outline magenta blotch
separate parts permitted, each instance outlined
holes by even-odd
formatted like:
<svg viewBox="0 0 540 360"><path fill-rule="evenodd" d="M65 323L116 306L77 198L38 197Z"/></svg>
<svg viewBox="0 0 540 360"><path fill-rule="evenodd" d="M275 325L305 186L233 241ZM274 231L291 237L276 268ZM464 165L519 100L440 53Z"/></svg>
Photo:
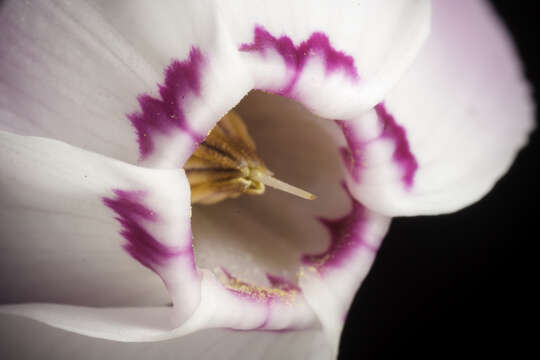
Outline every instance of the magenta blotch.
<svg viewBox="0 0 540 360"><path fill-rule="evenodd" d="M341 129L347 143L347 146L341 147L339 151L346 168L354 181L359 182L360 180L360 172L362 165L362 152L365 145L354 133L347 122L340 120L336 120L336 122Z"/></svg>
<svg viewBox="0 0 540 360"><path fill-rule="evenodd" d="M203 56L198 48L192 47L188 59L182 61L174 60L165 71L165 80L163 85L158 84L159 92L161 99L157 99L145 94L139 96L138 101L140 105L141 111L127 115L137 133L140 157L144 160L154 149L153 133L168 134L174 127L186 133L198 144L204 139L204 135L198 134L191 129L186 121L183 109L184 103L189 96L200 96L200 84L201 68L204 62Z"/></svg>
<svg viewBox="0 0 540 360"><path fill-rule="evenodd" d="M360 177L362 166L362 158L364 150L372 142L383 139L387 139L391 141L396 145L393 154L393 160L402 170L403 174L401 178L403 184L407 190L411 188L414 182L414 177L419 165L414 155L411 151L406 132L404 128L396 122L395 118L388 112L383 103L380 103L374 107L379 121L382 125L382 132L377 138L365 141L360 139L358 135L348 122L340 120L336 120L337 125L339 126L347 143L347 147L340 148L340 154L347 170L355 182L360 182Z"/></svg>
<svg viewBox="0 0 540 360"><path fill-rule="evenodd" d="M249 44L242 44L239 50L243 52L259 52L263 57L268 49L273 49L282 57L288 69L294 73L288 83L279 90L273 92L279 95L290 97L292 90L296 84L308 60L312 56L319 56L324 60L325 68L327 75L339 70L344 72L353 82L357 82L359 78L353 57L333 48L327 35L321 32L315 32L306 40L301 42L297 47L288 36L284 35L277 38L272 35L265 29L261 26L256 26L254 32L254 41Z"/></svg>
<svg viewBox="0 0 540 360"><path fill-rule="evenodd" d="M374 107L379 119L383 124L383 130L381 138L390 139L395 143L395 149L393 155L393 159L401 168L403 172L402 180L406 188L410 189L413 184L415 174L418 168L418 164L416 158L411 152L409 143L407 139L406 130L396 122L395 118L388 112L384 104L382 102Z"/></svg>
<svg viewBox="0 0 540 360"><path fill-rule="evenodd" d="M302 257L302 262L306 265L315 267L320 272L324 272L324 270L330 267L338 267L355 252L361 247L367 248L369 251L376 252L378 249L365 242L364 237L364 233L367 216L365 207L353 198L344 182L341 182L351 201L352 207L349 213L342 217L337 219L330 219L320 218L318 219L328 230L330 238L330 244L326 251L319 254L307 254Z"/></svg>
<svg viewBox="0 0 540 360"><path fill-rule="evenodd" d="M157 268L166 264L166 262L172 258L183 255L189 250L176 248L165 245L160 242L147 232L142 224L142 221L156 222L159 221L158 215L143 204L145 193L141 191L126 191L114 189L115 198L103 198L103 203L118 215L115 219L122 225L121 235L127 242L122 246L129 254L143 265L149 268L155 272L158 272Z"/></svg>
<svg viewBox="0 0 540 360"><path fill-rule="evenodd" d="M284 278L279 276L273 275L267 273L266 276L272 287L280 289L286 291L290 291L295 290L293 291L301 292L301 290L298 286Z"/></svg>
<svg viewBox="0 0 540 360"><path fill-rule="evenodd" d="M278 332L284 332L294 330L294 328L288 327L281 329L267 329L273 309L275 303L286 301L291 301L295 294L301 293L301 288L282 277L269 274L266 274L268 281L270 282L271 288L258 287L238 279L223 267L220 268L226 278L230 283L235 285L235 287L226 286L227 290L242 299L259 303L264 306L265 316L262 322L258 325L250 330L256 330ZM244 331L247 329L229 329L236 331ZM237 289L238 285L242 289Z"/></svg>
<svg viewBox="0 0 540 360"><path fill-rule="evenodd" d="M221 270L230 284L228 285L240 285L242 289L240 290L235 287L237 286L228 286L227 290L241 297L260 302L262 301L270 304L269 299L280 299L280 296L272 291L279 290L291 294L296 293L301 291L299 287L285 279L281 277L267 274L267 278L271 284L271 288L259 287L238 279L222 266Z"/></svg>

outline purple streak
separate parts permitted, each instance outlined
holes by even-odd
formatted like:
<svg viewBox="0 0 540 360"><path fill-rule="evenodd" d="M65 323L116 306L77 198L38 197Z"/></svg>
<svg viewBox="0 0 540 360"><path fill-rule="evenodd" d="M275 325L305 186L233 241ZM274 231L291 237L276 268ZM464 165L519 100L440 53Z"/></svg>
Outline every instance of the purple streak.
<svg viewBox="0 0 540 360"><path fill-rule="evenodd" d="M319 220L328 230L330 237L330 243L327 250L318 254L307 254L302 256L302 262L306 265L315 267L320 273L330 267L338 267L349 258L361 247L367 248L369 251L376 252L378 249L365 242L364 237L364 233L366 221L366 209L357 201L351 195L346 185L342 181L342 185L346 191L352 203L352 208L350 212L341 218L335 219L331 219L319 218Z"/></svg>
<svg viewBox="0 0 540 360"><path fill-rule="evenodd" d="M346 168L354 181L359 182L360 180L360 172L362 165L362 156L365 145L365 143L360 140L347 122L340 120L336 120L336 122L341 129L348 146L341 147L339 151Z"/></svg>
<svg viewBox="0 0 540 360"><path fill-rule="evenodd" d="M299 292L301 292L301 290L298 286L284 278L279 276L272 275L268 273L267 272L266 276L272 287L280 289L285 291L289 291L293 290Z"/></svg>
<svg viewBox="0 0 540 360"><path fill-rule="evenodd" d="M165 80L164 85L158 85L161 99L157 99L145 94L139 96L138 101L142 111L127 115L137 133L141 160L153 152L154 146L153 136L155 133L168 134L174 127L190 135L197 144L204 139L203 135L198 134L191 129L186 121L183 109L187 96L200 96L200 78L201 68L204 61L202 54L198 48L193 47L190 52L189 58L183 61L174 60L165 71Z"/></svg>
<svg viewBox="0 0 540 360"><path fill-rule="evenodd" d="M238 279L222 266L221 269L230 283L229 285L237 285L235 286L227 286L227 290L243 298L253 300L266 302L268 305L272 302L269 300L275 300L280 299L280 296L283 292L293 294L301 291L299 287L283 278L278 276L267 274L267 278L271 284L271 288L256 286L244 281ZM274 290L280 290L282 293L275 293ZM241 291L236 287L241 286Z"/></svg>
<svg viewBox="0 0 540 360"><path fill-rule="evenodd" d="M285 296L294 296L294 294L301 293L301 288L282 277L269 274L265 274L272 288L259 287L240 280L234 276L222 266L221 271L224 273L228 281L242 288L238 289L226 285L227 290L240 298L245 300L259 303L265 306L265 316L262 322L258 325L250 330L256 330L276 332L286 332L295 330L295 328L290 326L280 329L266 329L270 319L274 303L285 301L291 301L292 297L287 300L282 298L284 294L289 294ZM246 331L246 329L231 329L229 330L238 331ZM276 290L280 292L275 293Z"/></svg>
<svg viewBox="0 0 540 360"><path fill-rule="evenodd" d="M259 52L263 57L268 49L273 49L282 57L288 69L293 72L293 76L285 86L275 93L279 95L290 97L292 90L296 84L308 60L312 56L320 56L324 61L326 73L328 75L336 71L341 70L356 83L359 78L353 57L335 49L331 46L328 36L321 32L315 32L306 40L295 46L292 40L286 35L276 38L261 26L256 26L254 32L254 39L252 43L248 44L242 44L239 50L243 52Z"/></svg>
<svg viewBox="0 0 540 360"><path fill-rule="evenodd" d="M403 172L402 180L406 188L409 189L413 186L414 177L418 167L417 161L415 157L411 152L409 143L407 139L406 130L396 122L393 116L386 110L384 103L381 102L374 107L379 119L383 124L383 130L381 138L390 139L395 143L395 149L393 155L393 159L401 168Z"/></svg>
<svg viewBox="0 0 540 360"><path fill-rule="evenodd" d="M411 151L407 137L406 130L396 122L395 118L388 112L383 103L380 103L374 107L379 121L383 127L382 134L375 139L366 141L360 139L359 135L349 123L341 120L336 120L337 125L339 126L344 136L348 146L339 149L343 161L349 173L355 182L360 182L360 177L363 161L362 157L365 149L371 142L383 139L391 140L396 145L393 154L393 160L401 169L403 173L401 179L404 185L407 190L411 188L414 182L414 177L419 165L414 155Z"/></svg>
<svg viewBox="0 0 540 360"><path fill-rule="evenodd" d="M118 215L115 219L122 225L121 235L127 242L122 246L129 254L143 265L158 273L157 268L166 264L169 259L185 254L189 250L183 249L179 249L162 244L146 231L141 221L155 222L159 221L158 215L143 204L145 193L141 191L125 191L115 189L115 198L103 198L104 204L111 209Z"/></svg>

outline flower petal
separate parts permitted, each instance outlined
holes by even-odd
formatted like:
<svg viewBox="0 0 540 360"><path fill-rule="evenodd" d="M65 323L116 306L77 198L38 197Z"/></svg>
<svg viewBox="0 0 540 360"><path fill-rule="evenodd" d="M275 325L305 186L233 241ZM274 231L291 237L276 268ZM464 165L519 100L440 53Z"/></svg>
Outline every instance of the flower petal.
<svg viewBox="0 0 540 360"><path fill-rule="evenodd" d="M344 217L336 219L322 219L323 224L327 227L331 241L327 250L318 254L306 254L303 259L304 266L300 278L300 287L308 303L317 315L332 347L337 352L338 343L347 313L356 291L367 275L382 240L387 232L390 222L390 218L373 212L366 208L350 195L351 209Z"/></svg>
<svg viewBox="0 0 540 360"><path fill-rule="evenodd" d="M0 60L0 105L1 111L0 128L21 134L51 137L116 158L134 163L138 159L136 137L125 113L137 106L136 96L156 83L161 75L161 69L152 68L114 28L93 7L83 2L69 5L67 1L35 2L5 1L2 7L1 16L0 46L3 50Z"/></svg>
<svg viewBox="0 0 540 360"><path fill-rule="evenodd" d="M43 133L39 126L29 125L31 121L48 121L54 114L41 106L2 106L7 129L21 133L47 135L130 162L136 161L133 146L138 141L138 155L145 166L179 168L216 121L252 88L261 88L299 100L320 115L347 119L375 104L393 84L411 61L426 35L429 6L428 2L366 1L346 3L346 9L329 2L328 13L308 13L312 3L298 2L294 10L289 2L270 3L271 12L247 2L235 9L226 2L163 3L164 7L154 7L143 1L103 2L80 8L61 2L28 11L21 5L7 4L13 19L4 43L19 43L19 39L30 38L28 49L41 53L37 45L42 43L52 50L51 58L73 56L66 61L78 71L78 62L97 73L111 62L98 56L111 38L123 49L110 51L112 62L140 65L144 71L122 69L143 76L134 82L121 72L106 76L104 94L128 96L120 106L97 103L103 119L118 119L118 126L95 143L79 133L61 127L66 121L57 121L51 132ZM203 269L200 292L191 259L187 256L186 228L179 224L184 236L175 236L154 223L153 211L160 216L169 216L169 210L187 202L156 200L152 191L140 188L144 181L136 176L144 170L120 164L134 173L106 190L103 186L98 192L104 203L118 218L128 253L142 264L158 273L166 283L175 306L172 310L147 308L148 320L169 312L185 323L171 332L165 323L121 323L130 309L108 309L55 307L54 317L43 305L13 305L8 312L26 315L74 331L89 335L126 341L153 340L186 334L207 327L228 327L247 330L305 329L317 327L317 315L330 339L330 351L335 353L344 315L356 288L365 275L374 256L373 252L386 230L389 219L369 212L353 200L353 218L344 218L339 235L329 232L334 240L326 253L306 256L306 274L301 280L301 292L290 307L289 295L299 291L277 277L269 277L271 290L247 284L231 276L223 281ZM65 63L46 62L44 66L26 61L20 50L18 56L6 57L6 64L22 64L24 81L19 81L15 70L5 83L6 99L12 99L13 88L23 84L21 91L39 103L62 104L54 115L72 114L80 106L81 94L98 87L95 82L87 87L72 86L80 103L73 105L73 98L64 103L63 83L51 96L35 90L31 81L45 73L70 75ZM66 24L73 37L66 48L55 44ZM167 69L157 94L152 85L161 69ZM75 128L90 121L88 114L77 114ZM284 12L296 17L302 13L302 23L282 20ZM339 287L339 296L318 296L331 287ZM185 195L185 180L179 171L175 176L184 180L175 191ZM168 225L175 218L185 218L171 210ZM77 322L73 310L90 320ZM88 38L88 30L93 36L90 45L80 39ZM161 195L170 190L167 186L162 190L150 189ZM95 58L85 62L88 49ZM133 127L128 137L125 123ZM330 228L333 219L321 222ZM171 266L168 258L180 259ZM105 122L96 128L108 129ZM354 232L354 239L349 241L349 232ZM166 240L182 238L181 243ZM117 89L117 82L128 89ZM136 105L134 91L140 95ZM23 117L26 122L12 120ZM199 292L202 302L197 306ZM30 34L20 30L27 27ZM365 37L356 36L363 31Z"/></svg>
<svg viewBox="0 0 540 360"><path fill-rule="evenodd" d="M240 283L225 284L208 270L201 270L201 277L195 268L189 220L189 188L183 170L154 170L136 167L77 149L54 140L0 133L1 159L4 172L2 178L2 221L0 229L4 240L1 263L2 303L13 303L0 307L0 311L32 318L57 327L87 335L122 341L142 341L159 340L187 334L201 329L216 327L243 330L263 330L301 329L317 326L317 319L297 289L277 285L267 290L258 286L249 287ZM144 268L152 270L161 277L169 292L168 297L158 278ZM94 306L120 306L124 308L98 308ZM155 308L172 302L174 307ZM34 304L37 302L55 302L63 304Z"/></svg>
<svg viewBox="0 0 540 360"><path fill-rule="evenodd" d="M191 240L189 196L189 185L182 170L148 170L105 158L53 140L20 136L1 132L0 137L0 159L3 171L1 179L2 185L0 233L3 239L0 266L2 288L1 303L35 302L56 302L77 305L104 306L163 306L173 301L178 321L189 315L199 303L200 289L198 276L194 267ZM158 278L143 266L151 269L162 278L168 290L169 295Z"/></svg>
<svg viewBox="0 0 540 360"><path fill-rule="evenodd" d="M52 137L97 152L129 162L143 160L142 165L157 167L180 167L216 122L252 88L271 89L286 87L288 96L299 98L321 116L345 118L376 104L413 59L428 31L429 3L421 1L344 1L338 6L333 2L322 2L315 7L309 2L273 1L256 5L249 1L232 4L221 1L178 2L170 0L156 4L143 1L103 1L86 4L59 0L44 4L8 2L3 6L0 45L5 50L0 62L2 77L0 85L2 116L0 128L23 134ZM266 56L267 44L260 44L261 35L276 47L280 41L286 44L282 57ZM291 68L290 59L297 64ZM165 68L165 79L160 78Z"/></svg>
<svg viewBox="0 0 540 360"><path fill-rule="evenodd" d="M534 110L529 88L524 79L519 61L510 39L500 21L486 3L481 1L441 1L434 1L432 32L413 66L388 95L371 113L355 122L343 123L349 143L360 150L354 154L348 153L352 165L349 183L355 196L370 208L389 215L406 215L429 214L453 211L470 204L486 194L509 167L518 151L526 142L533 125Z"/></svg>
<svg viewBox="0 0 540 360"><path fill-rule="evenodd" d="M195 359L202 360L221 359L225 360L240 359L254 359L269 360L276 359L320 360L330 358L329 349L325 347L323 334L319 329L296 332L267 332L255 331L247 332L222 329L210 329L194 333L185 337L154 343L121 343L81 336L68 332L52 329L43 325L23 319L1 315L0 320L0 333L2 340L0 344L0 352L7 358L34 359L43 354L58 360L75 358L96 359L112 358L121 359L141 359L158 358L163 360L174 359ZM28 338L32 338L33 342L27 342Z"/></svg>
<svg viewBox="0 0 540 360"><path fill-rule="evenodd" d="M316 335L321 347L334 354L348 306L358 286L365 276L375 255L375 251L387 228L389 219L370 212L351 198L350 209L340 220L331 216L320 222L330 240L327 250L306 254L299 288L278 277L269 276L270 287L248 284L235 279L228 282L207 270L201 269L200 279L191 272L193 263L177 262L162 264L174 250L184 248L186 228L179 219L187 219L187 209L182 210L181 204L188 204L187 184L181 170L149 170L106 159L52 140L1 133L3 168L8 169L4 188L12 195L3 200L11 207L2 226L3 238L18 240L7 244L15 249L7 251L16 262L2 259L2 265L10 266L21 274L17 279L24 285L17 288L7 280L1 279L7 295L14 297L3 302L38 301L53 301L71 305L28 303L1 306L0 312L28 317L67 330L90 336L122 341L154 341L183 336L209 328L270 331L313 332L322 323L324 336ZM174 307L155 307L167 303L166 293L157 300L150 298L143 303L132 302L138 295L123 289L138 289L144 293L157 291L159 283L154 277L151 286L142 281L147 275L133 259L158 273L167 284ZM38 243L37 236L45 240L46 259L42 259L43 252L27 252L20 256L12 256L20 245L24 250ZM150 305L154 307L101 308L72 305L112 306L125 305ZM124 240L124 252L117 234L119 230L111 216L116 213ZM42 226L38 235L33 232L36 228L24 226L29 221ZM127 273L111 269L122 268L123 264L134 265ZM80 289L102 297L88 298L87 292L78 297ZM30 292L21 291L30 281L34 285ZM55 211L51 216L45 211L36 212L35 207ZM89 234L78 235L77 228L88 229ZM104 246L105 250L95 255L95 247ZM90 282L97 277L105 278L101 283ZM64 287L53 286L60 278ZM60 212L64 218L50 220ZM335 203L335 211L342 208ZM114 188L125 189L114 192Z"/></svg>
<svg viewBox="0 0 540 360"><path fill-rule="evenodd" d="M170 307L123 307L107 308L76 306L60 304L31 303L0 306L0 313L22 316L43 322L49 325L87 336L125 342L158 341L184 336L198 331L210 328L233 329L239 331L247 330L254 331L265 330L269 333L275 330L291 332L318 329L318 323L312 311L305 303L301 294L267 294L256 288L251 292L245 292L245 287L237 289L227 288L209 271L203 270L200 294L201 302L191 316L178 327L178 310Z"/></svg>
<svg viewBox="0 0 540 360"><path fill-rule="evenodd" d="M38 304L26 303L28 304L4 305L0 307L0 314L16 315L36 320L67 331L92 337L123 341L154 341L166 339L171 337L173 327L171 323L174 310L170 307L137 307L125 308L121 307L111 308L101 308L42 303Z"/></svg>
<svg viewBox="0 0 540 360"><path fill-rule="evenodd" d="M0 84L2 116L0 122L0 128L21 134L44 136L62 140L74 145L131 163L137 162L144 155L145 137L152 137L155 147L155 156L147 161L146 165L178 167L193 150L194 145L219 118L243 96L246 91L233 92L232 98L226 97L228 105L220 107L220 98L213 91L207 95L217 100L209 105L199 99L196 90L204 60L213 52L212 43L224 43L215 37L217 31L214 16L207 8L212 8L211 3L166 1L150 4L146 1L86 2L72 2L60 0L43 3L24 3L9 0L2 8L0 44L4 50L0 63L1 80ZM158 100L164 91L156 88L169 64L168 81L163 85L169 93L164 102L177 95L174 104L169 104L163 117L188 116L198 122L203 117L202 129L193 140L190 132L182 127L182 118L172 119L172 128L167 127L168 123L156 114L159 109ZM210 77L213 88L219 85ZM168 143L165 150L161 145L164 141ZM241 83L241 75L233 78ZM144 121L136 118L141 113Z"/></svg>
<svg viewBox="0 0 540 360"><path fill-rule="evenodd" d="M378 102L401 75L413 59L429 31L430 3L425 1L385 1L373 0L351 1L319 1L315 3L307 0L290 2L286 0L255 2L247 0L239 2L240 6L224 6L223 10L234 42L239 49L254 80L256 88L299 100L318 115L328 118L348 118L371 107Z"/></svg>

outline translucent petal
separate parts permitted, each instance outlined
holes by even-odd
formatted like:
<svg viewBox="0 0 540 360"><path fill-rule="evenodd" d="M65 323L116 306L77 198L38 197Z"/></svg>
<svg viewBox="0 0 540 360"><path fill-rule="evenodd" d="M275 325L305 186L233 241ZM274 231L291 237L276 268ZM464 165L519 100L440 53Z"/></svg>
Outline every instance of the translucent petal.
<svg viewBox="0 0 540 360"><path fill-rule="evenodd" d="M247 0L238 2L238 6L229 6L230 2L222 0L222 8L234 42L246 64L246 70L250 72L256 88L296 99L318 115L328 118L347 119L371 107L381 100L390 87L394 84L413 59L428 33L430 6L428 1L384 1L372 0L350 1L296 1L278 0L255 2Z"/></svg>
<svg viewBox="0 0 540 360"><path fill-rule="evenodd" d="M189 186L182 170L150 170L133 166L90 153L53 140L0 133L0 159L3 170L0 180L2 185L0 230L2 241L1 262L2 303L37 302L55 302L76 305L105 306L162 306L172 302L183 305L177 308L180 317L189 315L199 301L199 279L194 267L191 240L189 197ZM165 289L159 278L164 281L169 293Z"/></svg>
<svg viewBox="0 0 540 360"><path fill-rule="evenodd" d="M22 318L0 315L0 335L3 339L0 343L0 352L7 358L32 359L43 358L43 354L58 360L78 358L84 358L89 360L109 358L133 360L155 358L166 360L171 359L191 359L204 360L221 359L225 360L248 359L275 360L283 359L316 360L330 359L329 348L324 346L324 334L318 329L294 332L237 331L224 329L208 329L183 337L160 342L142 343L122 343L81 336L72 333L54 329ZM29 343L28 338L34 339Z"/></svg>
<svg viewBox="0 0 540 360"><path fill-rule="evenodd" d="M378 103L411 62L428 32L429 2L361 1L341 3L269 2L256 6L251 2L238 2L235 7L224 1L163 2L158 5L144 1L77 3L62 1L43 4L7 3L2 10L3 33L0 43L8 55L1 59L1 127L17 133L47 136L129 162L155 167L179 168L220 117L254 87L299 100L319 116L348 119ZM185 180L181 171L152 172L99 158L122 168L121 174L109 181L110 169L99 168L101 186L92 193L90 214L97 210L110 229L94 229L102 234L121 230L121 237L116 235L117 253L156 272L166 283L174 308L146 308L139 319L137 308L123 309L77 308L61 305L12 305L0 311L27 316L74 332L123 341L155 340L184 335L208 327L232 328L246 330L298 330L299 337L323 324L325 351L316 354L334 354L346 309L374 256L374 252L388 225L388 219L370 212L351 198L334 177L327 195L335 199L310 209L307 205L287 207L285 213L268 200L273 217L280 219L299 210L303 216L295 220L297 229L318 235L306 252L301 240L286 262L298 265L303 253L306 267L298 285L279 274L253 273L254 283L245 283L237 274L249 276L249 268L239 260L231 277L223 269L202 270L199 280L186 236L189 232ZM43 195L44 208L69 212L78 206L70 203L84 182L72 179L74 189L51 184L41 176L54 166L52 159L36 170L34 191ZM67 164L62 168L80 170L93 156L57 143L35 140L44 143L29 152L60 146ZM272 241L274 229L254 221L243 237L266 235ZM202 266L241 258L241 248L231 248ZM51 234L71 232L78 224L59 227L46 218L42 224L52 227ZM150 178L163 176L169 180L148 191L143 173ZM66 198L67 210L51 199L56 192ZM66 300L53 294L51 301L90 305L97 304ZM313 185L326 188L326 177L314 178ZM104 294L98 305L117 305ZM7 232L19 231L21 222L6 226ZM37 233L29 229L24 237L33 243ZM305 159L316 166L316 152L311 152ZM303 174L285 166L288 173L301 178ZM167 313L173 318L174 330L165 320ZM337 289L339 296L327 295L328 289ZM20 178L28 173L13 168ZM208 236L220 229L208 227ZM37 161L24 153L24 161ZM122 242L131 258L121 251ZM158 224L163 216L166 220L163 227ZM29 215L23 208L21 218ZM266 277L269 286L260 283ZM332 146L333 157L338 147ZM152 302L143 305L163 305Z"/></svg>
<svg viewBox="0 0 540 360"><path fill-rule="evenodd" d="M218 120L253 88L269 90L299 99L317 113L326 117L348 118L378 102L410 63L428 32L429 2L377 1L373 0L332 2L276 1L262 3L217 1L178 2L169 0L151 4L142 0L126 1L71 2L60 0L46 3L10 1L3 5L0 44L4 50L0 63L2 103L1 128L23 134L51 137L128 162L143 161L143 165L157 167L179 167ZM278 46L276 41L286 42L285 53L278 56L272 49ZM258 43L261 32L273 44Z"/></svg>
<svg viewBox="0 0 540 360"><path fill-rule="evenodd" d="M413 66L379 105L372 112L353 123L346 123L348 138L359 150L350 156L354 163L349 183L354 193L366 206L389 215L407 215L430 214L454 211L477 200L489 191L497 180L506 172L520 148L524 145L533 126L534 109L529 88L524 78L517 54L505 29L490 7L484 1L441 1L434 1L432 32Z"/></svg>

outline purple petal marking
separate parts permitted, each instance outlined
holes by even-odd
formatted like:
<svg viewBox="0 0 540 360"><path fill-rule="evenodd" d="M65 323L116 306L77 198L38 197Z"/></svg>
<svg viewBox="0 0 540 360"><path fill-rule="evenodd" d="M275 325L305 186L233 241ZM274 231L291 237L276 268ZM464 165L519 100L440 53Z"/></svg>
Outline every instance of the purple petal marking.
<svg viewBox="0 0 540 360"><path fill-rule="evenodd" d="M362 155L365 148L371 142L382 139L387 139L393 141L395 145L393 155L393 159L402 170L403 174L401 178L404 185L407 190L411 188L414 182L414 177L418 167L417 161L413 153L411 152L405 129L397 123L393 115L389 113L382 102L375 106L375 110L379 120L383 126L383 130L380 136L375 139L367 141L361 140L349 123L341 120L336 120L337 124L341 129L348 146L339 149L343 161L349 173L355 182L360 182L360 175L362 167Z"/></svg>
<svg viewBox="0 0 540 360"><path fill-rule="evenodd" d="M158 273L158 268L164 265L172 258L186 254L190 251L191 245L186 248L179 249L165 245L160 242L151 235L142 225L142 221L155 222L159 221L158 215L143 204L145 193L141 191L126 191L114 189L115 198L103 198L103 203L118 215L115 219L122 225L121 235L127 242L122 246L129 254L143 265Z"/></svg>
<svg viewBox="0 0 540 360"><path fill-rule="evenodd" d="M135 128L138 136L139 150L141 159L146 158L154 149L153 133L169 134L172 129L176 128L188 134L198 144L204 139L204 135L199 134L190 129L183 110L184 102L191 96L200 96L200 80L201 68L204 62L203 56L198 48L192 47L188 59L183 61L173 60L165 71L165 78L164 85L158 84L159 92L161 99L156 99L144 93L137 98L142 111L126 115Z"/></svg>
<svg viewBox="0 0 540 360"><path fill-rule="evenodd" d="M292 77L287 84L278 91L272 91L279 95L291 97L291 93L299 78L308 60L312 56L320 56L324 61L326 74L328 75L339 70L343 71L353 82L357 82L359 78L353 57L333 48L327 35L321 32L315 32L306 40L301 42L297 47L288 36L284 35L278 38L275 37L262 27L258 25L254 31L254 41L249 44L242 44L239 49L241 52L259 52L263 57L268 49L273 49L282 57L288 69L293 73Z"/></svg>
<svg viewBox="0 0 540 360"><path fill-rule="evenodd" d="M328 230L330 237L330 244L326 251L319 254L307 254L302 256L302 263L315 268L322 274L326 268L334 267L338 267L355 253L361 247L366 248L370 251L375 252L378 250L364 240L364 233L366 221L366 211L365 207L353 198L346 184L342 181L342 185L350 198L352 205L351 211L343 217L336 219L330 219L320 218L318 219Z"/></svg>
<svg viewBox="0 0 540 360"><path fill-rule="evenodd" d="M293 290L299 292L301 292L301 290L298 286L284 278L279 276L272 275L268 273L267 272L266 276L272 287L280 289L285 291L289 291Z"/></svg>
<svg viewBox="0 0 540 360"><path fill-rule="evenodd" d="M362 165L362 156L365 145L356 135L347 122L340 120L336 120L336 122L341 129L343 133L348 146L346 147L341 147L339 151L346 168L354 181L359 182L360 180L360 172Z"/></svg>
<svg viewBox="0 0 540 360"><path fill-rule="evenodd" d="M418 168L418 164L416 158L411 152L409 143L407 139L406 130L396 122L394 117L387 110L383 102L382 102L374 107L379 119L384 125L381 138L390 139L395 143L395 149L393 155L393 159L403 170L402 180L406 188L410 189L413 184L415 174Z"/></svg>
<svg viewBox="0 0 540 360"><path fill-rule="evenodd" d="M270 303L269 300L280 300L280 299L293 297L297 293L301 290L295 285L280 277L267 274L267 278L268 278L272 287L266 287L254 285L239 279L234 276L228 271L222 267L220 268L225 275L227 283L226 284L226 289L239 296L260 302L265 302Z"/></svg>
<svg viewBox="0 0 540 360"><path fill-rule="evenodd" d="M244 299L264 304L266 313L262 323L250 330L257 330L277 332L285 332L295 330L295 328L290 326L280 329L265 329L269 322L272 311L272 307L275 302L289 302L293 300L295 295L302 292L300 288L282 277L273 275L267 273L267 278L272 286L268 288L256 286L240 280L234 276L222 266L221 271L224 273L228 284L225 284L227 290L236 295ZM236 331L246 331L246 329L230 329Z"/></svg>

